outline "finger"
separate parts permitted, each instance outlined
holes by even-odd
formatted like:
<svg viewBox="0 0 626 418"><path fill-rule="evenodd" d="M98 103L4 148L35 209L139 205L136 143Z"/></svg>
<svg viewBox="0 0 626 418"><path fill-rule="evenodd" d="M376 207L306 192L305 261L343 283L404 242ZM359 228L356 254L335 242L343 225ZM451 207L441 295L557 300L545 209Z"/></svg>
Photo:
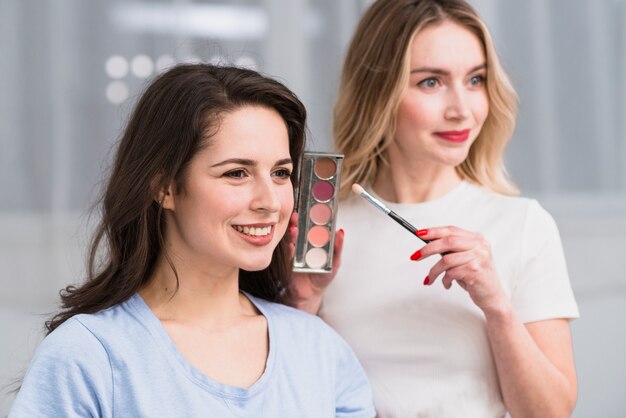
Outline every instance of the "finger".
<svg viewBox="0 0 626 418"><path fill-rule="evenodd" d="M341 264L341 257L343 249L344 239L345 235L345 231L343 229L339 229L335 234L335 238L334 245L332 267L331 278L334 278Z"/></svg>
<svg viewBox="0 0 626 418"><path fill-rule="evenodd" d="M295 258L296 248L297 233L297 229L296 227L295 234L295 238L292 236L291 231L291 227L290 230L290 237L288 241L289 254L292 259Z"/></svg>
<svg viewBox="0 0 626 418"><path fill-rule="evenodd" d="M465 289L467 285L464 280L467 271L464 267L464 265L458 267L450 269L446 272L442 279L442 283L445 288L449 290L452 285L452 282L455 281L462 287Z"/></svg>
<svg viewBox="0 0 626 418"><path fill-rule="evenodd" d="M474 258L474 254L470 251L464 251L466 252L450 253L445 255L436 263L432 266L427 277L428 277L428 282L424 284L432 285L442 273L446 273L470 262Z"/></svg>
<svg viewBox="0 0 626 418"><path fill-rule="evenodd" d="M430 241L434 240L439 239L446 236L453 235L471 237L475 237L479 235L477 233L453 226L443 226L439 227L434 227L426 229L421 229L417 231L417 236L420 238L425 239Z"/></svg>
<svg viewBox="0 0 626 418"><path fill-rule="evenodd" d="M465 288L465 282L463 281L464 275L463 277L464 271L463 266L455 268L446 271L442 278L442 284L446 290L449 290L452 286L453 281L463 285L462 287Z"/></svg>
<svg viewBox="0 0 626 418"><path fill-rule="evenodd" d="M447 272L443 277L442 279L442 283L445 289L448 290L452 287L452 282L457 279ZM460 283L460 281L457 281L457 283Z"/></svg>
<svg viewBox="0 0 626 418"><path fill-rule="evenodd" d="M455 282L465 290L467 290L467 284L464 280L464 276L460 276L461 272L454 269L445 273L442 279L442 283L445 289L448 290L452 287L452 283Z"/></svg>
<svg viewBox="0 0 626 418"><path fill-rule="evenodd" d="M298 228L295 226L289 226L289 238L291 242L295 244L297 242L298 234Z"/></svg>
<svg viewBox="0 0 626 418"><path fill-rule="evenodd" d="M293 212L290 218L288 226L288 239L289 239L293 242L297 242L298 230L298 216L297 212Z"/></svg>
<svg viewBox="0 0 626 418"><path fill-rule="evenodd" d="M298 218L298 214L297 212L293 212L290 218L289 225L292 226L296 226L297 228Z"/></svg>
<svg viewBox="0 0 626 418"><path fill-rule="evenodd" d="M411 260L415 261L421 259L437 254L447 255L459 252L468 251L474 248L477 244L475 238L471 238L466 236L449 235L431 241L411 256Z"/></svg>
<svg viewBox="0 0 626 418"><path fill-rule="evenodd" d="M287 236L286 238L289 244L289 250L291 258L295 258L295 251L297 240L298 235L298 231L297 224L298 216L297 212L293 212L289 220Z"/></svg>

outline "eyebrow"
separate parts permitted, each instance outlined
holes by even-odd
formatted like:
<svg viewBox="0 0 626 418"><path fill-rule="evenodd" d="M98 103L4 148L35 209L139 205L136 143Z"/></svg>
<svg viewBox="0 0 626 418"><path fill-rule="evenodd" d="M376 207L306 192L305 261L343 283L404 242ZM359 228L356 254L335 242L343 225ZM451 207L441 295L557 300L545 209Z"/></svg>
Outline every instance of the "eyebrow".
<svg viewBox="0 0 626 418"><path fill-rule="evenodd" d="M256 160L236 158L232 158L230 159L224 160L211 166L211 168L225 165L230 164L234 164L248 166L256 166L257 164ZM292 158L287 158L279 160L275 163L276 166L281 165L292 164Z"/></svg>
<svg viewBox="0 0 626 418"><path fill-rule="evenodd" d="M430 67L422 67L417 69L411 70L411 74L422 73L430 73L444 76L448 76L450 73L447 71L438 68ZM467 74L470 74L483 69L487 69L487 64L483 63L474 67L469 70Z"/></svg>

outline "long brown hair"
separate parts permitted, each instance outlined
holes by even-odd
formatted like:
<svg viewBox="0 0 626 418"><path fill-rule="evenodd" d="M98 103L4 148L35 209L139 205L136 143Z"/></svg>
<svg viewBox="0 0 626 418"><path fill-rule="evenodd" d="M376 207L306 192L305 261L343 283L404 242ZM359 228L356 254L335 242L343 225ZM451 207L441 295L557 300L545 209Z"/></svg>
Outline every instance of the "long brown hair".
<svg viewBox="0 0 626 418"><path fill-rule="evenodd" d="M335 106L333 129L336 149L344 155L341 196L346 197L353 183L372 184L381 165L385 163L385 151L395 134L395 120L398 106L408 85L410 46L415 35L425 28L448 20L458 23L475 34L483 45L487 62L487 89L489 100L489 113L480 134L472 146L466 159L457 169L461 177L486 186L494 191L506 194L517 194L517 189L508 178L502 162L505 147L514 130L517 107L517 96L497 57L489 31L473 8L465 0L377 0L368 9L362 17L348 49L342 72L338 96Z"/></svg>
<svg viewBox="0 0 626 418"><path fill-rule="evenodd" d="M136 105L119 143L109 179L100 200L101 220L94 234L89 254L86 281L80 286L69 286L61 291L62 310L46 323L48 334L73 315L98 312L128 299L149 281L158 256L164 251L162 234L163 222L161 205L155 199L157 192L172 184L182 187L187 164L198 151L209 145L211 136L219 129L220 115L246 105L259 105L277 111L286 124L289 138L289 152L294 165L292 184L297 184L298 164L304 149L306 112L304 106L290 90L280 83L251 70L232 67L196 64L177 66L159 76L150 83ZM251 294L271 301L286 302L288 298L286 282L291 272L291 258L284 236L274 252L270 265L265 270L254 272L240 271L239 280L241 289ZM168 258L171 267L177 272Z"/></svg>

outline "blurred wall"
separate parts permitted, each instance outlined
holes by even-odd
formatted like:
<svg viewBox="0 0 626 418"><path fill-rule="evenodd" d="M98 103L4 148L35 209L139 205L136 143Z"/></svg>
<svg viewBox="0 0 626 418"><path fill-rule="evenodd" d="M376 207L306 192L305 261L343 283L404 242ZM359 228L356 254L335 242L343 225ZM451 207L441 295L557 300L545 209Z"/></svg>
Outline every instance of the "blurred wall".
<svg viewBox="0 0 626 418"><path fill-rule="evenodd" d="M331 150L331 113L344 50L366 1L352 0L163 1L3 0L0 4L0 205L0 261L4 272L0 277L0 388L21 375L42 335L43 322L57 307L59 289L83 278L84 256L93 219L88 210L94 202L114 144L138 93L149 78L175 62L226 62L252 67L281 79L301 97L309 109L310 149ZM498 50L521 98L517 132L507 154L508 168L525 195L536 197L551 211L560 226L573 285L583 316L572 324L580 390L575 417L625 417L626 362L622 354L626 349L626 289L624 252L626 239L626 0L473 0L491 28ZM0 395L0 417L7 414L13 397L4 390Z"/></svg>

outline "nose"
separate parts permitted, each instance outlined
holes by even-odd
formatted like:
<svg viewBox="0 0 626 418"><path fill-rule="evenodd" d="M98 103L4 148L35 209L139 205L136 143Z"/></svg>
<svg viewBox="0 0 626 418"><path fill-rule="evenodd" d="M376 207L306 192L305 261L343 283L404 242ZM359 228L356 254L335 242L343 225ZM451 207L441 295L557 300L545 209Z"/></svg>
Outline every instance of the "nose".
<svg viewBox="0 0 626 418"><path fill-rule="evenodd" d="M451 120L464 120L470 116L470 109L468 101L467 93L462 87L454 87L449 90L447 100L448 100L445 112L445 118Z"/></svg>
<svg viewBox="0 0 626 418"><path fill-rule="evenodd" d="M251 204L252 209L256 211L276 212L281 209L281 202L279 198L278 191L279 185L274 182L272 178L268 176L268 177L259 178L255 183L253 197Z"/></svg>

